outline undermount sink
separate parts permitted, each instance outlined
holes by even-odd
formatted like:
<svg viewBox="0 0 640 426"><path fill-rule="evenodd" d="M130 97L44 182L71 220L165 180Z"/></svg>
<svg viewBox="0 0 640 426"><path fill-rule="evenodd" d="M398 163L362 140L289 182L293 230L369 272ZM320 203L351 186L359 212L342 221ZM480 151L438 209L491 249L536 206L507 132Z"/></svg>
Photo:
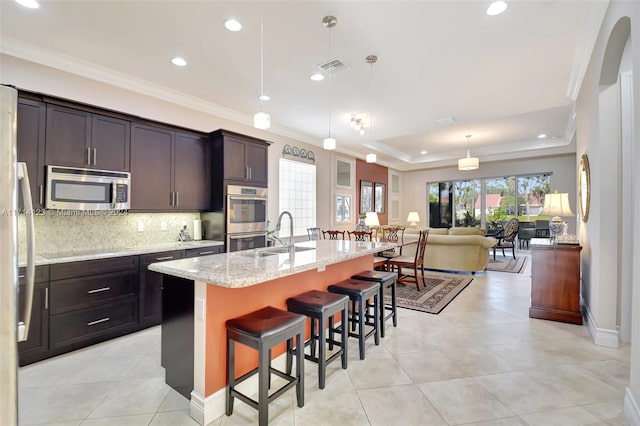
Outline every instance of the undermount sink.
<svg viewBox="0 0 640 426"><path fill-rule="evenodd" d="M289 254L289 248L281 246L271 247L263 249L258 249L255 254L260 257L276 255L281 254ZM311 250L315 250L315 247L306 247L294 246L294 251L297 252L307 251Z"/></svg>

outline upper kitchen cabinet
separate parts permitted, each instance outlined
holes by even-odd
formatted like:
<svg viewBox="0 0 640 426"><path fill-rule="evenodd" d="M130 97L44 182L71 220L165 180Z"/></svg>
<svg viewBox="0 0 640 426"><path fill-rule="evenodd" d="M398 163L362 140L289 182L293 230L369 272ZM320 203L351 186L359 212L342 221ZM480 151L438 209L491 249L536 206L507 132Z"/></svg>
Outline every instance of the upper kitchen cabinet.
<svg viewBox="0 0 640 426"><path fill-rule="evenodd" d="M122 171L129 171L130 123L129 121L54 104L47 104L46 134L46 165L52 165Z"/></svg>
<svg viewBox="0 0 640 426"><path fill-rule="evenodd" d="M18 101L17 124L17 157L18 161L26 163L29 176L30 186L32 195L33 207L39 209L44 207L44 189L45 169L44 165L46 113L46 104L37 100L24 98L20 97ZM22 198L20 194L19 207L24 208Z"/></svg>
<svg viewBox="0 0 640 426"><path fill-rule="evenodd" d="M268 182L268 149L269 143L263 140L239 134L221 129L211 134L214 151L213 155L214 167L216 174L215 178L223 179L231 183L250 184L254 186L266 187Z"/></svg>
<svg viewBox="0 0 640 426"><path fill-rule="evenodd" d="M202 135L180 132L163 127L134 123L132 127L131 154L131 210L146 211L203 211L209 209L210 191L209 186L210 178L209 139Z"/></svg>

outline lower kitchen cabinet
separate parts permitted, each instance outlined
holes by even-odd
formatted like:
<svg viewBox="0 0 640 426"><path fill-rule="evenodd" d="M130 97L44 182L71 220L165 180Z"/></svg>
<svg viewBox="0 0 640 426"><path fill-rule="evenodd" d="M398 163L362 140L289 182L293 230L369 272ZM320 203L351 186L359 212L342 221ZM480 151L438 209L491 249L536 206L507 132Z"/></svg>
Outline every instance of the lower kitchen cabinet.
<svg viewBox="0 0 640 426"><path fill-rule="evenodd" d="M140 314L139 325L144 328L160 324L162 317L162 274L148 270L148 266L152 263L171 260L180 259L184 257L184 250L175 250L166 252L149 254L140 256L139 284L140 292L139 304Z"/></svg>
<svg viewBox="0 0 640 426"><path fill-rule="evenodd" d="M48 297L49 289L48 276L49 266L38 266L35 271L35 282L32 309L30 325L27 340L18 343L19 359L19 365L22 366L48 357L49 345L49 302ZM24 274L25 274L25 268L20 268L19 273L19 317L23 318L24 300L26 290Z"/></svg>

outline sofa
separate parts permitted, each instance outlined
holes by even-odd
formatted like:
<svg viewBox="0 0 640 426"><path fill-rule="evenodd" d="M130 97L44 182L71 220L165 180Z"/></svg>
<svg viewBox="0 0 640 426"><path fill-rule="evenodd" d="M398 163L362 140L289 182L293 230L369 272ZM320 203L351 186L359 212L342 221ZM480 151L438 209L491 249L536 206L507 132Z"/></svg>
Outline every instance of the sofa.
<svg viewBox="0 0 640 426"><path fill-rule="evenodd" d="M430 228L425 251L424 267L430 269L471 272L473 274L480 270L485 270L489 260L489 249L497 243L496 239L484 236L484 230L471 227L456 227L452 228ZM403 238L405 244L410 241L418 238L420 229L406 228ZM411 244L403 247L402 254L411 256L415 255L416 244Z"/></svg>

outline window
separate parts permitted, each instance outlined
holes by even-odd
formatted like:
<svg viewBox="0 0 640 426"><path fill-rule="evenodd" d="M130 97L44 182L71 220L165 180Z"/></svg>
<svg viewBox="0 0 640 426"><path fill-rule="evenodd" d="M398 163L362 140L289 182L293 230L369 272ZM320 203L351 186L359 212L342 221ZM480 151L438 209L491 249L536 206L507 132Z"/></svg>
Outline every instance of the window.
<svg viewBox="0 0 640 426"><path fill-rule="evenodd" d="M336 223L345 222L351 222L351 195L344 195L340 194L336 196Z"/></svg>
<svg viewBox="0 0 640 426"><path fill-rule="evenodd" d="M279 212L288 211L293 215L294 221L294 236L307 236L307 228L316 226L316 166L312 164L308 164L281 158L279 162ZM279 233L279 237L288 237L290 228L287 222L287 219L283 219L283 225Z"/></svg>
<svg viewBox="0 0 640 426"><path fill-rule="evenodd" d="M473 180L457 181L454 184L454 191L456 226L461 227L472 227L480 224L481 220L480 207L480 198L481 180L477 179Z"/></svg>

